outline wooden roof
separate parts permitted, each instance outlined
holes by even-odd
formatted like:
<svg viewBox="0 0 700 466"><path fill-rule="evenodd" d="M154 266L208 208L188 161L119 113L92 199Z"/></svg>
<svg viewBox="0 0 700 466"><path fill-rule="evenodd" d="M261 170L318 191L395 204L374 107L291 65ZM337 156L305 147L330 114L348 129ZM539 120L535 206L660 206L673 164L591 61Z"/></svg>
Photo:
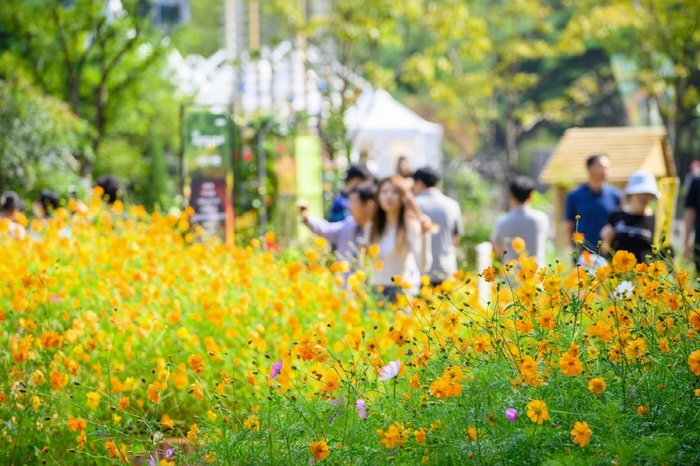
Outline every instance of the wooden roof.
<svg viewBox="0 0 700 466"><path fill-rule="evenodd" d="M566 130L544 168L539 178L542 183L557 185L570 185L587 181L586 159L592 154L605 153L610 159L609 183L625 183L633 171L640 170L648 170L658 177L676 176L676 167L667 140L665 127L600 127L598 128L573 128Z"/></svg>

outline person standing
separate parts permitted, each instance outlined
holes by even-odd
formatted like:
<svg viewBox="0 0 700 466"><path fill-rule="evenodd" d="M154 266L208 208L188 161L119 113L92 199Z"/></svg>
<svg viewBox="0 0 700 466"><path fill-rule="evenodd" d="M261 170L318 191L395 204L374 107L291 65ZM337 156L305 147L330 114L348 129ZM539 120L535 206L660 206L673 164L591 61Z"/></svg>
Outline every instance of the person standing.
<svg viewBox="0 0 700 466"><path fill-rule="evenodd" d="M518 254L511 245L513 239L519 237L524 241L528 256L535 256L538 266L545 266L545 257L546 241L550 226L549 217L543 212L531 208L532 194L536 186L535 182L530 177L519 176L509 185L509 201L510 209L507 215L498 221L491 236L491 241L496 257L506 250L503 260L504 264L512 260L518 260Z"/></svg>
<svg viewBox="0 0 700 466"><path fill-rule="evenodd" d="M648 204L660 195L654 175L646 171L636 171L630 177L625 192L629 202L624 208L617 209L610 214L607 225L601 230L602 250L610 256L614 251L623 250L633 253L639 263L647 262L646 257L652 254L653 239L655 222L655 216Z"/></svg>
<svg viewBox="0 0 700 466"><path fill-rule="evenodd" d="M315 217L309 214L306 202L300 200L298 204L303 223L315 234L324 238L336 246L335 252L339 260L353 261L359 248L365 225L373 218L375 207L376 185L371 181L357 184L349 190L348 195L350 216L339 222L333 222L320 218Z"/></svg>
<svg viewBox="0 0 700 466"><path fill-rule="evenodd" d="M349 167L346 173L343 190L334 198L332 204L328 217L328 221L333 222L339 222L350 216L349 203L348 194L353 187L358 184L365 181L372 180L372 175L365 165L357 164Z"/></svg>
<svg viewBox="0 0 700 466"><path fill-rule="evenodd" d="M443 194L437 187L440 177L437 171L430 167L417 169L413 175L414 183L413 190L416 195L415 201L422 212L430 218L431 222L439 227L439 231L434 232L431 239L431 250L433 261L428 273L433 286L440 284L446 279L452 276L457 270L456 247L459 243L460 238L464 235L464 226L461 209L457 202Z"/></svg>
<svg viewBox="0 0 700 466"><path fill-rule="evenodd" d="M379 246L379 251L375 259L383 265L371 275L370 283L389 301L395 302L402 289L409 294L417 293L420 287L421 273L430 269L432 258L430 243L430 221L425 219L416 204L404 178L394 175L379 182L377 194L377 207L372 220L365 228L368 242ZM406 285L399 288L397 280Z"/></svg>
<svg viewBox="0 0 700 466"><path fill-rule="evenodd" d="M697 214L700 210L700 177L697 177L692 180L685 202L684 221L685 225L684 240L684 256L686 260L693 260L695 264L696 270L700 274L700 215ZM694 232L694 241L690 242L691 232Z"/></svg>
<svg viewBox="0 0 700 466"><path fill-rule="evenodd" d="M0 227L0 231L8 231L11 237L18 239L24 239L26 236L26 229L18 222L23 206L23 202L19 195L13 191L5 191L0 197L0 224L6 224L6 227Z"/></svg>
<svg viewBox="0 0 700 466"><path fill-rule="evenodd" d="M567 225L567 233L571 239L576 231L583 236L583 245L594 252L598 252L598 244L601 239L600 232L607 223L610 213L620 206L621 194L619 189L607 183L610 161L606 154L596 154L589 157L586 162L589 180L572 191L566 196L565 218Z"/></svg>

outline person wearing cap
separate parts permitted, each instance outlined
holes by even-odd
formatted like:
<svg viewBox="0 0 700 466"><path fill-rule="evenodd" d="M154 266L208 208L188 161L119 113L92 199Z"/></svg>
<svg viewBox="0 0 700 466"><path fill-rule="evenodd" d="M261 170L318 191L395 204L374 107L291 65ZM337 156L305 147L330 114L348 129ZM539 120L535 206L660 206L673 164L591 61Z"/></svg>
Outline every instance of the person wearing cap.
<svg viewBox="0 0 700 466"><path fill-rule="evenodd" d="M0 197L0 232L4 231L9 232L10 236L16 239L23 239L26 235L26 231L24 227L18 223L20 213L23 207L23 202L19 195L13 191L5 191Z"/></svg>
<svg viewBox="0 0 700 466"><path fill-rule="evenodd" d="M440 179L439 173L431 167L417 169L413 175L413 191L416 196L415 201L420 209L437 227L431 238L432 264L428 272L433 287L440 284L446 279L452 276L457 270L456 247L459 243L460 238L464 235L464 226L461 208L457 202L443 194L437 186Z"/></svg>
<svg viewBox="0 0 700 466"><path fill-rule="evenodd" d="M636 171L631 175L625 190L625 194L628 199L628 204L622 208L616 210L611 213L606 224L600 232L603 251L611 255L615 251L623 250L634 254L638 262L648 262L647 256L652 255L652 249L655 220L655 216L648 203L659 197L659 192L654 174L646 171Z"/></svg>
<svg viewBox="0 0 700 466"><path fill-rule="evenodd" d="M620 206L621 194L619 189L607 183L610 161L605 154L596 154L589 157L586 162L589 179L587 183L582 184L567 195L566 200L565 217L569 238L573 239L574 232L582 234L584 246L590 250L597 252L600 239L600 231L605 225L610 213Z"/></svg>

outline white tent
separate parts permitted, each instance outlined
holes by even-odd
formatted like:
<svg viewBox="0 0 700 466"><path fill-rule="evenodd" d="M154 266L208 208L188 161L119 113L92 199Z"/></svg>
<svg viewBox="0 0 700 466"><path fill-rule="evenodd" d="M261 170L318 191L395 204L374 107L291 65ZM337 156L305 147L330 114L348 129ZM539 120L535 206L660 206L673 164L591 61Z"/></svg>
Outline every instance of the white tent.
<svg viewBox="0 0 700 466"><path fill-rule="evenodd" d="M358 162L361 152L366 152L379 177L394 174L399 156L407 156L413 169L431 165L440 170L442 163L441 147L443 130L440 125L428 122L392 98L390 94L383 90L373 91L367 82L345 69L335 60L328 57L315 48L309 47L305 53L292 47L291 43L284 42L274 48L262 47L260 59L252 60L244 53L234 66L227 61L225 50L220 50L209 58L193 55L184 58L175 50L169 58L172 77L183 93L194 98L194 102L199 105L228 107L234 99L235 112L249 115L259 111L273 111L285 117L301 110L313 117L327 117L331 106L336 107L340 105L343 83L341 75L363 90L355 106L348 110L346 117L347 137L352 143L351 161ZM323 96L327 87L330 92L330 101Z"/></svg>
<svg viewBox="0 0 700 466"><path fill-rule="evenodd" d="M400 157L405 155L413 169L429 166L440 170L442 166L442 146L443 129L441 125L427 121L397 101L387 91L366 89L359 98L356 107L349 111L346 120L348 131L348 137L352 144L351 160L355 162L359 160L361 152L366 152L370 161L374 162L377 177L382 177L394 174Z"/></svg>

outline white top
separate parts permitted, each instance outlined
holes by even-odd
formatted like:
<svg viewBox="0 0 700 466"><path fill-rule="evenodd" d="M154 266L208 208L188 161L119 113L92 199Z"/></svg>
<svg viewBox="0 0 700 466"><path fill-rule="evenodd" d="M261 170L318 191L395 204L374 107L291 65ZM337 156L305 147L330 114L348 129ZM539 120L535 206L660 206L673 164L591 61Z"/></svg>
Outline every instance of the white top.
<svg viewBox="0 0 700 466"><path fill-rule="evenodd" d="M374 270L369 283L375 286L393 286L391 276L401 276L403 281L411 283L413 287L406 292L416 292L420 287L421 273L429 270L432 263L432 254L430 245L431 239L431 232L422 233L420 225L416 223L406 224L406 243L401 248L396 244L397 236L397 230L395 226L386 228L384 234L378 243L380 250L375 260L382 262L382 270ZM367 222L365 234L365 238L370 238L371 222Z"/></svg>

